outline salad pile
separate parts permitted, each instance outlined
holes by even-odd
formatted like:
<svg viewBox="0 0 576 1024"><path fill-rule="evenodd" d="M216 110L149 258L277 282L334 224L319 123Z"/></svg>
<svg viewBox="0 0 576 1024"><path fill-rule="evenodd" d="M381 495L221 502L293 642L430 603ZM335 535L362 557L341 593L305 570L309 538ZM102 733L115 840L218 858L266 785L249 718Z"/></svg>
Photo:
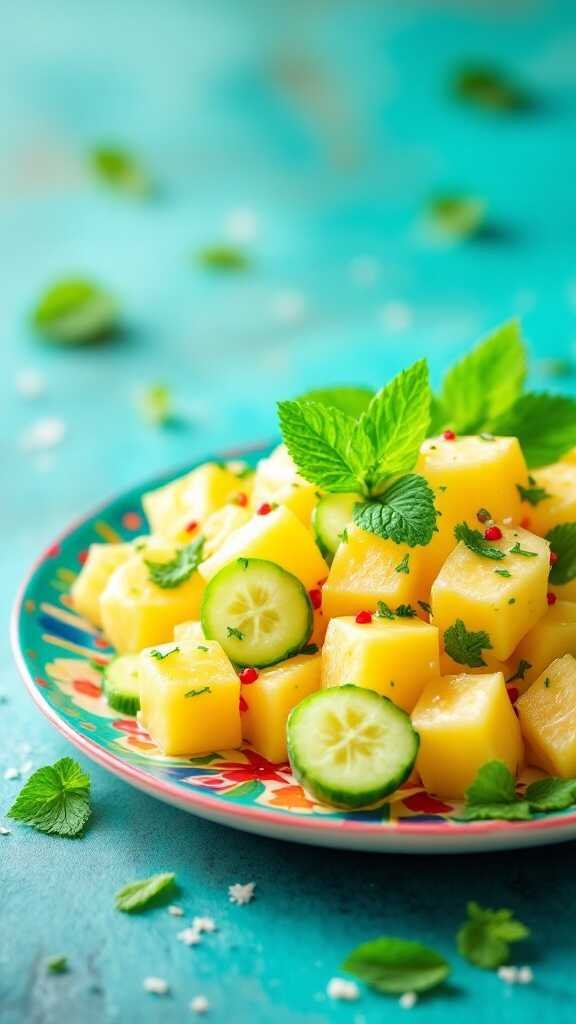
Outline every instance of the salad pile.
<svg viewBox="0 0 576 1024"><path fill-rule="evenodd" d="M360 388L337 388L278 403L283 442L253 470L241 463L208 463L143 497L150 533L129 544L93 544L71 591L76 612L101 629L117 654L104 671L104 691L111 708L138 718L165 755L196 755L250 745L271 762L290 761L294 775L316 799L344 808L366 807L384 800L411 776L439 798L466 799L478 817L523 817L530 813L530 801L516 797L515 778L526 763L555 778L537 782L541 810L552 798L566 806L576 798L576 588L576 401L567 397L525 391L526 355L517 323L499 328L446 373L440 395L431 392L426 361L418 361L375 394Z"/></svg>

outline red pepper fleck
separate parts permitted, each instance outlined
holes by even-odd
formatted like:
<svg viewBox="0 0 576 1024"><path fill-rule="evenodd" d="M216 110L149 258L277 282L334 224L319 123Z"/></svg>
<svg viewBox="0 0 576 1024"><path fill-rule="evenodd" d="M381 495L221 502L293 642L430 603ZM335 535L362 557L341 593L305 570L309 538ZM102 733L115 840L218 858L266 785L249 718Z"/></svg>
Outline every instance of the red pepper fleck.
<svg viewBox="0 0 576 1024"><path fill-rule="evenodd" d="M241 507L246 507L248 503L248 495L244 492L238 492L234 499L234 503Z"/></svg>
<svg viewBox="0 0 576 1024"><path fill-rule="evenodd" d="M240 712L245 712L249 710L249 707L245 699L242 695L240 695L239 702L239 708Z"/></svg>
<svg viewBox="0 0 576 1024"><path fill-rule="evenodd" d="M547 595L547 603L550 607L551 606L555 604L557 600L557 596L556 594L552 592L548 592Z"/></svg>
<svg viewBox="0 0 576 1024"><path fill-rule="evenodd" d="M372 612L364 610L357 614L355 619L356 623L361 624L368 624L372 622Z"/></svg>
<svg viewBox="0 0 576 1024"><path fill-rule="evenodd" d="M507 691L510 702L514 705L517 700L519 695L519 691L517 687L513 686L507 686Z"/></svg>
<svg viewBox="0 0 576 1024"><path fill-rule="evenodd" d="M452 441L456 440L456 433L452 430L448 429L444 431L442 435L444 440L448 441Z"/></svg>
<svg viewBox="0 0 576 1024"><path fill-rule="evenodd" d="M269 514L272 510L272 506L270 503L264 502L259 507L257 510L257 515L265 515Z"/></svg>
<svg viewBox="0 0 576 1024"><path fill-rule="evenodd" d="M132 531L138 530L142 525L143 519L137 512L126 512L122 518L122 523L125 528Z"/></svg>
<svg viewBox="0 0 576 1024"><path fill-rule="evenodd" d="M521 520L520 524L521 528L526 529L526 530L530 529L531 523L530 517L526 516Z"/></svg>
<svg viewBox="0 0 576 1024"><path fill-rule="evenodd" d="M185 532L190 533L194 532L198 527L198 521L192 520L185 526Z"/></svg>
<svg viewBox="0 0 576 1024"><path fill-rule="evenodd" d="M88 557L88 550L84 550L80 552L79 553L77 557L78 561L81 565L84 565Z"/></svg>
<svg viewBox="0 0 576 1024"><path fill-rule="evenodd" d="M311 589L309 592L310 601L314 610L320 610L322 603L322 593L320 589Z"/></svg>
<svg viewBox="0 0 576 1024"><path fill-rule="evenodd" d="M551 566L555 565L558 561L559 556L556 552L552 551L550 551L549 560Z"/></svg>
<svg viewBox="0 0 576 1024"><path fill-rule="evenodd" d="M500 528L495 525L493 525L486 528L484 532L484 536L485 540L490 541L496 541L502 539L503 534Z"/></svg>
<svg viewBox="0 0 576 1024"><path fill-rule="evenodd" d="M240 681L243 685L247 685L255 682L259 677L259 672L253 667L245 667L240 673L239 677Z"/></svg>

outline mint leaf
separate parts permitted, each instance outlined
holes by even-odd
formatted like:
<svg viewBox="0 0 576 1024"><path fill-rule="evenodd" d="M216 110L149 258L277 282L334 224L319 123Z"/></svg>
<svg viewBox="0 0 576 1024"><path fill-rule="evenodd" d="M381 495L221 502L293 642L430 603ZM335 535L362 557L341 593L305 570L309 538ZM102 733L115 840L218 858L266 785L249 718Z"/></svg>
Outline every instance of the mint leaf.
<svg viewBox="0 0 576 1024"><path fill-rule="evenodd" d="M37 330L48 339L63 345L80 345L98 341L113 333L117 326L117 306L111 295L103 288L90 280L79 278L71 278L58 281L44 292L32 313L33 323Z"/></svg>
<svg viewBox="0 0 576 1024"><path fill-rule="evenodd" d="M545 812L562 810L576 803L576 779L566 779L549 777L537 781L529 785L526 789L524 797L529 803L534 812Z"/></svg>
<svg viewBox="0 0 576 1024"><path fill-rule="evenodd" d="M520 498L534 507L551 496L544 488L532 485L528 487L524 487L521 485L516 485Z"/></svg>
<svg viewBox="0 0 576 1024"><path fill-rule="evenodd" d="M413 469L429 426L431 397L427 364L425 360L420 360L398 375L375 395L366 411L361 417L354 435L354 444L358 443L359 436L369 437L372 448L372 464L369 469L369 481L372 494L376 493L383 481L393 476L405 473Z"/></svg>
<svg viewBox="0 0 576 1024"><path fill-rule="evenodd" d="M465 793L466 801L462 817L467 820L503 819L508 820L525 820L531 817L530 804L525 800L518 800L516 793L516 785L514 777L502 761L492 760L481 767L474 781Z"/></svg>
<svg viewBox="0 0 576 1024"><path fill-rule="evenodd" d="M483 650L493 649L488 633L481 631L475 632L467 630L463 621L459 619L444 632L444 645L446 653L457 663L471 667L481 667L487 665L482 656Z"/></svg>
<svg viewBox="0 0 576 1024"><path fill-rule="evenodd" d="M456 69L450 83L451 92L460 101L490 111L500 113L522 111L532 106L534 101L528 92L511 78L502 68L487 64L466 64Z"/></svg>
<svg viewBox="0 0 576 1024"><path fill-rule="evenodd" d="M349 387L337 387L311 390L298 397L298 401L311 401L335 408L344 413L354 418L360 416L368 407L375 393L367 388Z"/></svg>
<svg viewBox="0 0 576 1024"><path fill-rule="evenodd" d="M517 436L529 468L537 468L557 461L576 445L576 399L567 396L542 393L527 393L517 399L512 407L495 417L492 427L495 433L502 435Z"/></svg>
<svg viewBox="0 0 576 1024"><path fill-rule="evenodd" d="M279 420L284 442L300 474L305 479L330 492L366 492L362 476L362 454L366 455L366 449L354 452L351 443L356 424L353 419L335 408L327 407L317 402L283 401L278 403Z"/></svg>
<svg viewBox="0 0 576 1024"><path fill-rule="evenodd" d="M403 557L399 564L395 568L395 572L402 574L410 574L409 561L410 556L407 552Z"/></svg>
<svg viewBox="0 0 576 1024"><path fill-rule="evenodd" d="M551 551L557 555L557 561L551 567L549 579L553 585L562 585L569 582L576 577L576 523L562 523L552 528L545 537L551 545Z"/></svg>
<svg viewBox="0 0 576 1024"><path fill-rule="evenodd" d="M68 961L66 956L60 955L50 957L46 962L46 969L49 974L60 974L68 972Z"/></svg>
<svg viewBox="0 0 576 1024"><path fill-rule="evenodd" d="M409 604L401 604L396 607L395 615L400 618L411 618L416 617L417 613L413 607Z"/></svg>
<svg viewBox="0 0 576 1024"><path fill-rule="evenodd" d="M351 952L343 963L343 968L377 991L387 993L421 992L438 986L450 974L450 966L442 956L433 950L417 942L384 936L360 945Z"/></svg>
<svg viewBox="0 0 576 1024"><path fill-rule="evenodd" d="M98 146L92 150L89 156L89 163L94 174L106 185L116 190L133 196L142 197L152 192L152 182L140 161L132 154L123 148L112 146Z"/></svg>
<svg viewBox="0 0 576 1024"><path fill-rule="evenodd" d="M444 380L440 401L447 414L447 421L458 433L473 433L492 428L492 421L505 412L520 395L526 375L526 353L517 321L508 321L491 333L449 370ZM494 430L496 434L508 431Z"/></svg>
<svg viewBox="0 0 576 1024"><path fill-rule="evenodd" d="M474 902L469 902L467 906L468 919L457 932L457 945L459 953L472 963L482 968L494 970L508 961L510 952L510 944L527 938L530 934L529 929L514 918L513 912L507 909L495 910L484 908Z"/></svg>
<svg viewBox="0 0 576 1024"><path fill-rule="evenodd" d="M65 757L51 766L42 767L33 773L21 790L8 813L8 817L31 826L42 832L67 837L76 836L82 831L91 814L90 799L90 780L78 763L71 758Z"/></svg>
<svg viewBox="0 0 576 1024"><path fill-rule="evenodd" d="M520 659L518 666L515 673L505 681L508 683L512 682L516 680L524 680L526 672L533 667L531 663L524 659Z"/></svg>
<svg viewBox="0 0 576 1024"><path fill-rule="evenodd" d="M427 545L431 540L436 528L437 511L434 504L434 495L426 480L419 475L408 474L393 483L380 497L378 501L360 503L355 506L353 513L354 521L357 526L380 537L393 540L397 544L404 543L411 547Z"/></svg>
<svg viewBox="0 0 576 1024"><path fill-rule="evenodd" d="M202 560L204 537L200 537L179 550L173 559L167 562L158 562L145 560L151 582L163 589L172 589L187 581L198 566Z"/></svg>
<svg viewBox="0 0 576 1024"><path fill-rule="evenodd" d="M143 880L139 880L128 884L119 890L115 896L115 908L124 912L137 912L149 906L160 894L164 895L174 886L175 874L170 872L157 874Z"/></svg>
<svg viewBox="0 0 576 1024"><path fill-rule="evenodd" d="M395 613L385 601L381 600L377 602L377 608L375 614L375 618L382 618L391 620L395 618Z"/></svg>
<svg viewBox="0 0 576 1024"><path fill-rule="evenodd" d="M454 534L457 540L462 542L474 553L482 557L494 560L500 560L505 557L505 553L495 546L494 542L487 541L480 531L470 528L466 522L461 522L454 528Z"/></svg>
<svg viewBox="0 0 576 1024"><path fill-rule="evenodd" d="M198 261L204 268L212 270L228 272L236 272L245 270L250 266L250 261L247 255L240 250L231 246L223 245L215 245L206 247L199 252L197 256Z"/></svg>
<svg viewBox="0 0 576 1024"><path fill-rule="evenodd" d="M426 212L427 219L433 229L445 235L455 238L467 238L472 237L481 231L486 219L486 202L478 196L450 193L433 196L428 200Z"/></svg>

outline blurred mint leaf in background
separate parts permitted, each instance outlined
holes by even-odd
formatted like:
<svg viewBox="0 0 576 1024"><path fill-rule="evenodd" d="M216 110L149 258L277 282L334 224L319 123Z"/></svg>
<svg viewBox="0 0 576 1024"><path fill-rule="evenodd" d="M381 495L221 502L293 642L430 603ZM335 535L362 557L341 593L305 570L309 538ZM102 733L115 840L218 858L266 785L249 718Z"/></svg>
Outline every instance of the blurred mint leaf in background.
<svg viewBox="0 0 576 1024"><path fill-rule="evenodd" d="M140 198L150 195L153 190L153 182L144 167L135 155L120 147L101 145L92 149L88 156L90 168L100 182L117 191Z"/></svg>
<svg viewBox="0 0 576 1024"><path fill-rule="evenodd" d="M149 385L142 390L139 396L139 405L143 418L149 423L155 426L165 426L173 419L174 413L173 397L169 387L161 382L157 382Z"/></svg>
<svg viewBox="0 0 576 1024"><path fill-rule="evenodd" d="M432 228L438 232L456 239L470 238L479 233L485 225L487 205L484 199L471 195L450 193L433 196L428 200L426 211L427 220Z"/></svg>
<svg viewBox="0 0 576 1024"><path fill-rule="evenodd" d="M495 969L509 961L510 944L527 938L530 934L529 929L514 917L513 912L507 909L494 910L482 907L472 900L467 906L467 919L457 933L457 944L460 954L476 966L486 969Z"/></svg>
<svg viewBox="0 0 576 1024"><path fill-rule="evenodd" d="M108 291L96 283L87 279L71 277L59 281L48 287L39 300L32 313L32 321L37 330L46 338L61 345L82 345L101 340L111 335L118 328L118 309L116 301Z"/></svg>
<svg viewBox="0 0 576 1024"><path fill-rule="evenodd" d="M503 411L490 425L495 434L518 437L529 469L533 469L554 463L576 446L576 399L562 395L542 393L527 393L518 398L513 406Z"/></svg>
<svg viewBox="0 0 576 1024"><path fill-rule="evenodd" d="M502 68L489 63L471 62L459 66L452 74L450 81L450 90L453 96L464 103L491 111L509 113L525 111L535 105L534 97Z"/></svg>
<svg viewBox="0 0 576 1024"><path fill-rule="evenodd" d="M206 269L218 271L231 272L236 272L248 270L251 261L247 254L238 248L226 245L215 245L203 248L197 254L197 260L200 265Z"/></svg>

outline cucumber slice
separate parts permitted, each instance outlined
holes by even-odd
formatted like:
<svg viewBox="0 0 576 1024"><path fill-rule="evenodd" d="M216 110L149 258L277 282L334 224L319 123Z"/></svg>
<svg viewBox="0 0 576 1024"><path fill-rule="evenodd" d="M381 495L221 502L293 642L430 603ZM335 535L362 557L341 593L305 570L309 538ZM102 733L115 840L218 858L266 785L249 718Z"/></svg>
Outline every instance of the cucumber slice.
<svg viewBox="0 0 576 1024"><path fill-rule="evenodd" d="M103 676L103 692L110 707L124 714L135 716L140 709L139 685L140 659L139 655L123 655L115 658L106 665Z"/></svg>
<svg viewBox="0 0 576 1024"><path fill-rule="evenodd" d="M320 499L312 514L312 525L319 548L324 556L331 561L341 541L341 535L344 529L351 523L354 506L363 499L360 495L353 493L327 494Z"/></svg>
<svg viewBox="0 0 576 1024"><path fill-rule="evenodd" d="M307 643L313 629L313 611L308 595L301 581L272 561L254 558L240 558L226 565L210 581L204 593L201 611L201 622L205 637L219 642L230 659L240 666L266 667L291 656Z"/></svg>
<svg viewBox="0 0 576 1024"><path fill-rule="evenodd" d="M419 745L419 737L413 728L408 714L384 697L372 690L352 685L344 685L321 690L307 697L290 712L287 727L288 754L295 778L317 799L338 807L359 808L376 804L397 789L409 776L414 765Z"/></svg>

